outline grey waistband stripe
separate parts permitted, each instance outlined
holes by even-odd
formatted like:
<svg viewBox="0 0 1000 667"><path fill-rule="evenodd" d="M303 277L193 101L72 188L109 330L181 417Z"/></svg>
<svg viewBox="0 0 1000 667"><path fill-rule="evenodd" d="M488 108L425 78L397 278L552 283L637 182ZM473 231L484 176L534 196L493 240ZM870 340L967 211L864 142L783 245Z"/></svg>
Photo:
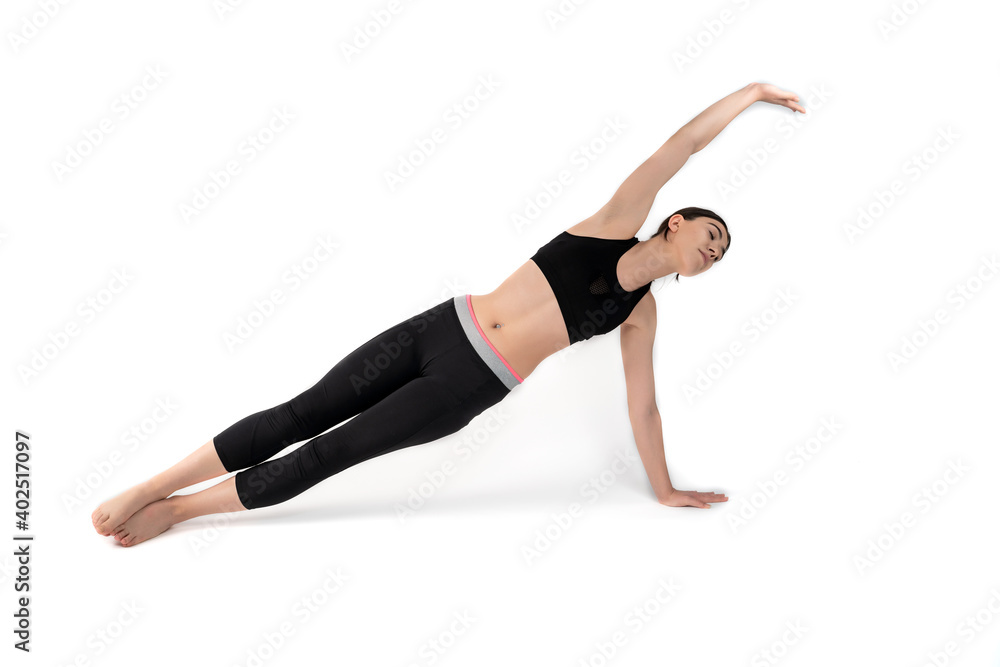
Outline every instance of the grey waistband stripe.
<svg viewBox="0 0 1000 667"><path fill-rule="evenodd" d="M477 328L467 302L466 295L454 296L455 308L464 331L475 350L495 374L505 385L508 389L512 389L520 384L517 378L494 351Z"/></svg>

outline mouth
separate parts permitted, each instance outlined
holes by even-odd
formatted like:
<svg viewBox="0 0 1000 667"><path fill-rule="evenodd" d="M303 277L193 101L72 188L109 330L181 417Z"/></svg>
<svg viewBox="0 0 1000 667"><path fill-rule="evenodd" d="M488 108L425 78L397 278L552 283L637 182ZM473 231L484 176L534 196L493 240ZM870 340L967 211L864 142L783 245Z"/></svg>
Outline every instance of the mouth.
<svg viewBox="0 0 1000 667"><path fill-rule="evenodd" d="M707 264L708 260L708 256L702 251L699 250L703 258L703 266Z"/></svg>

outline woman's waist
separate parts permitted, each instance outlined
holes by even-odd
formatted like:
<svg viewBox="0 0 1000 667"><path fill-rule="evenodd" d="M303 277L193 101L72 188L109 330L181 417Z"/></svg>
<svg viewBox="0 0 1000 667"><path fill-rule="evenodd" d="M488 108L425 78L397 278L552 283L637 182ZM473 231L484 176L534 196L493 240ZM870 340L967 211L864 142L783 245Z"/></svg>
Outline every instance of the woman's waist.
<svg viewBox="0 0 1000 667"><path fill-rule="evenodd" d="M484 336L490 343L514 368L522 377L526 377L540 362L553 353L569 345L569 339L564 320L554 297L548 303L541 299L527 299L513 303L494 293L471 296L471 306Z"/></svg>

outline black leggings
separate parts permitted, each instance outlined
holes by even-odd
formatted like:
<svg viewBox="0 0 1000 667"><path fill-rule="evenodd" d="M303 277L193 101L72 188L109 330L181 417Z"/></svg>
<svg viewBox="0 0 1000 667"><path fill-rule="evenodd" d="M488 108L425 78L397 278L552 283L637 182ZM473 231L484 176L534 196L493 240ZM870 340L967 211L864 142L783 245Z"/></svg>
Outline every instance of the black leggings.
<svg viewBox="0 0 1000 667"><path fill-rule="evenodd" d="M429 442L459 431L475 417L503 399L522 381L482 334L467 294L447 300L374 336L341 360L317 383L289 401L241 419L214 437L215 448L227 472L240 470L234 478L242 506L251 509L278 504L297 495L330 476L365 460L410 446ZM309 438L313 439L289 453L271 461L267 460L289 445ZM350 420L329 432L323 432L345 420Z"/></svg>

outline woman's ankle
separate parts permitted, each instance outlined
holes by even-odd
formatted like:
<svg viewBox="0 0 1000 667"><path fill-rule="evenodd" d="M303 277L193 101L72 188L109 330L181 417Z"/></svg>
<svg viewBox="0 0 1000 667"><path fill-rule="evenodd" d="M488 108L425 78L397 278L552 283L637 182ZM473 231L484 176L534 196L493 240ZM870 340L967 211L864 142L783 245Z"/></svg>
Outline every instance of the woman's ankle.
<svg viewBox="0 0 1000 667"><path fill-rule="evenodd" d="M154 477L143 482L139 485L140 489L144 496L152 499L150 502L166 498L176 490L169 487Z"/></svg>
<svg viewBox="0 0 1000 667"><path fill-rule="evenodd" d="M172 525L193 518L189 514L189 509L188 505L185 501L186 496L172 496L162 499L162 502L166 503L172 518Z"/></svg>

